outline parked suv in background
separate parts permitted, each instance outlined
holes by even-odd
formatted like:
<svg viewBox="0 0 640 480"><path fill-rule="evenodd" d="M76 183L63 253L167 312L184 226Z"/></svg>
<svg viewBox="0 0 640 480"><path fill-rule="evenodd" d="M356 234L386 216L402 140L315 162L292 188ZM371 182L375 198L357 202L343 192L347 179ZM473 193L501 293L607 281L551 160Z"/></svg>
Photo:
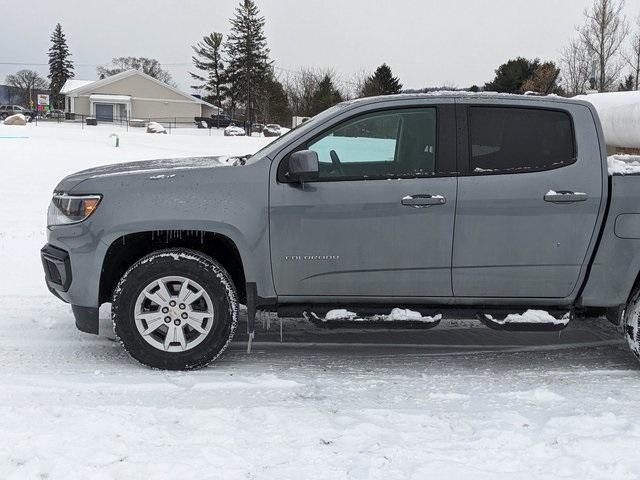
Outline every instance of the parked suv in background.
<svg viewBox="0 0 640 480"><path fill-rule="evenodd" d="M608 176L604 136L593 105L561 98L451 94L374 97L343 103L322 113L272 142L247 160L230 161L228 157L139 162L94 168L69 176L56 187L48 216L48 243L41 252L48 286L54 294L71 304L79 330L97 334L99 305L111 301L115 330L127 351L138 361L156 368L183 369L200 367L216 359L227 348L238 325L239 304L247 305L248 331L252 339L257 310L276 312L283 317L305 315L317 324L339 326L399 323L406 327L431 328L445 315L477 317L491 328L510 330L559 330L575 318L604 315L621 326L634 354L640 358L640 176Z"/></svg>
<svg viewBox="0 0 640 480"><path fill-rule="evenodd" d="M206 125L206 128L225 128L231 125L232 121L228 115L224 114L214 114L209 117L195 117L195 121L198 126L202 126Z"/></svg>
<svg viewBox="0 0 640 480"><path fill-rule="evenodd" d="M32 112L28 110L23 107L16 105L2 105L0 108L0 119L4 119L11 115L20 114L24 115L30 118L32 117Z"/></svg>

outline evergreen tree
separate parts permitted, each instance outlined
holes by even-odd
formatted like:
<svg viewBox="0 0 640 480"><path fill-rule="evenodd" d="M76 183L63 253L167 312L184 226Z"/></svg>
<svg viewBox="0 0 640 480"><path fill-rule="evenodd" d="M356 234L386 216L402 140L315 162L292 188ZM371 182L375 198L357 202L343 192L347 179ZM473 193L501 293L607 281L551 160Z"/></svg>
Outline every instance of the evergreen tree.
<svg viewBox="0 0 640 480"><path fill-rule="evenodd" d="M313 95L311 103L311 115L313 116L343 101L343 96L335 86L330 75L326 74L319 83Z"/></svg>
<svg viewBox="0 0 640 480"><path fill-rule="evenodd" d="M191 77L201 83L192 87L204 92L204 99L211 102L217 106L221 106L227 90L226 83L226 76L222 56L222 49L223 35L215 32L203 37L203 41L192 47L196 55L192 57L196 69L206 72L202 75L190 72Z"/></svg>
<svg viewBox="0 0 640 480"><path fill-rule="evenodd" d="M52 44L48 52L50 72L48 76L50 83L50 89L52 98L51 103L54 108L64 108L64 95L59 94L62 88L68 79L74 77L74 69L73 64L69 59L70 56L69 49L61 26L58 22L51 37Z"/></svg>
<svg viewBox="0 0 640 480"><path fill-rule="evenodd" d="M538 59L531 61L522 57L510 60L502 65L495 71L496 75L493 81L485 84L484 89L486 91L505 93L523 93L522 87L525 82L533 76L536 71L541 65Z"/></svg>
<svg viewBox="0 0 640 480"><path fill-rule="evenodd" d="M376 69L373 75L372 75L365 80L362 87L361 96L366 97L372 96L396 94L401 93L402 85L397 77L393 76L391 68L385 63Z"/></svg>
<svg viewBox="0 0 640 480"><path fill-rule="evenodd" d="M619 91L634 91L635 87L635 78L633 74L631 74L626 77L625 76L624 82L620 83L618 90Z"/></svg>
<svg viewBox="0 0 640 480"><path fill-rule="evenodd" d="M264 32L265 18L259 15L259 10L253 0L242 0L236 9L234 18L231 19L231 31L225 44L225 50L228 58L227 75L230 90L229 96L245 106L246 118L250 123L254 120L254 113L257 102L257 93L262 87L269 74L270 61L266 38Z"/></svg>
<svg viewBox="0 0 640 480"><path fill-rule="evenodd" d="M284 87L271 70L271 72L268 77L264 82L258 97L258 118L265 123L277 123L281 125L285 125L290 123L292 114L287 94Z"/></svg>

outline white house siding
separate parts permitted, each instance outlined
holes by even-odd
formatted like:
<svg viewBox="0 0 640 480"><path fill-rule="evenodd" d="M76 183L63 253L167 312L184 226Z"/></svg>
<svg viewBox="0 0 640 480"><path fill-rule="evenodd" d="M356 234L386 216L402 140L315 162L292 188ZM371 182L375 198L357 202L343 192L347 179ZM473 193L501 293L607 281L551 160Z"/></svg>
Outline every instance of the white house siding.
<svg viewBox="0 0 640 480"><path fill-rule="evenodd" d="M127 95L132 97L145 98L154 98L168 100L176 100L189 101L185 96L153 81L137 75L131 75L106 85L92 89L91 93L98 94Z"/></svg>
<svg viewBox="0 0 640 480"><path fill-rule="evenodd" d="M89 96L79 96L74 99L73 106L73 112L77 114L87 116L91 115L90 108L90 101Z"/></svg>
<svg viewBox="0 0 640 480"><path fill-rule="evenodd" d="M180 122L191 121L197 116L201 116L201 105L196 103L186 102L174 102L168 101L166 102L158 101L138 100L134 98L131 103L132 107L131 118L138 118L143 119L147 118L156 119L166 119L167 121L175 119Z"/></svg>

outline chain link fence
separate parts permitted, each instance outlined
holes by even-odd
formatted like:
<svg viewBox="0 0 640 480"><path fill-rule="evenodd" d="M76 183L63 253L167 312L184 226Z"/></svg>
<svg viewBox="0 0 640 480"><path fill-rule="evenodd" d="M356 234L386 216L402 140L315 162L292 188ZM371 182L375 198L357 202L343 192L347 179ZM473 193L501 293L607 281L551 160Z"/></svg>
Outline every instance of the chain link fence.
<svg viewBox="0 0 640 480"><path fill-rule="evenodd" d="M113 116L105 117L84 115L66 112L50 112L46 114L39 112L32 112L29 122L36 125L46 123L61 123L76 124L82 129L100 125L114 125L122 127L127 130L144 130L151 124L160 124L169 134L181 129L207 129L210 136L212 130L223 129L230 125L234 125L248 132L258 133L262 130L255 129L259 124L251 125L247 122L243 121L222 122L217 119L208 117L155 117L133 118L126 116Z"/></svg>

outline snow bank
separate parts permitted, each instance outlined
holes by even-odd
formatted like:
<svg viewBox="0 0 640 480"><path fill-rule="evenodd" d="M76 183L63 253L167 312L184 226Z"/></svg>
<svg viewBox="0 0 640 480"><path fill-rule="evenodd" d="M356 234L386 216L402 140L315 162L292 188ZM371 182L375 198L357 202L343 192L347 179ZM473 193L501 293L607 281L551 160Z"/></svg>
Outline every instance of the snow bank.
<svg viewBox="0 0 640 480"><path fill-rule="evenodd" d="M640 174L640 156L624 155L615 155L608 157L608 167L609 175L631 175Z"/></svg>

